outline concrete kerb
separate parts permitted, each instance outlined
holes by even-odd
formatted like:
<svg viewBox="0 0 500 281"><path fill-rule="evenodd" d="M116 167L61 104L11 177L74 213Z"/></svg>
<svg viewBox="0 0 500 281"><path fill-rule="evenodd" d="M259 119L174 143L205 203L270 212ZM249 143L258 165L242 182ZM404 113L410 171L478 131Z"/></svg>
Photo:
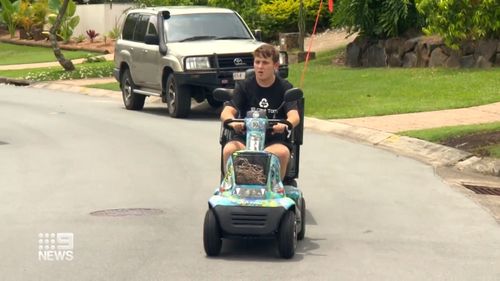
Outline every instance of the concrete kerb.
<svg viewBox="0 0 500 281"><path fill-rule="evenodd" d="M458 149L413 138L361 127L356 127L331 121L327 121L314 118L306 117L305 123L305 127L319 131L334 134L334 135L369 144L391 151L395 153L413 158L428 164L435 168L440 167L452 167L458 170L463 171L478 173L485 175L500 177L500 160L491 158L479 158L470 153Z"/></svg>
<svg viewBox="0 0 500 281"><path fill-rule="evenodd" d="M121 98L121 91L115 91L102 89L92 88L77 86L72 85L63 81L59 82L42 82L32 83L29 87L36 88L50 89L53 90L66 91L78 93L91 96L102 97Z"/></svg>
<svg viewBox="0 0 500 281"><path fill-rule="evenodd" d="M435 168L444 167L450 167L460 171L471 172L491 176L500 177L500 160L491 158L479 158L470 153L458 149L413 138L367 128L353 126L332 121L321 120L316 118L306 117L304 124L306 128L335 135L344 138L376 146L393 152L401 155L413 158L428 164ZM121 92L101 89L97 89L71 85L63 82L40 82L38 83L32 83L29 87L68 91L93 96L103 96L115 98L121 98ZM154 99L149 102L160 102Z"/></svg>

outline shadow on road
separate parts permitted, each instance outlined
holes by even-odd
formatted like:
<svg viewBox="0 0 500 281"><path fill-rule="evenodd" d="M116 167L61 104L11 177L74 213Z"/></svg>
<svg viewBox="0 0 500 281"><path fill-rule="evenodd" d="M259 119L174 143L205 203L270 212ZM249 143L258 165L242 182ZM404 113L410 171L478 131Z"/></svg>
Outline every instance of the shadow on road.
<svg viewBox="0 0 500 281"><path fill-rule="evenodd" d="M205 102L204 103L192 105L190 114L189 114L188 118L182 120L191 121L208 121L219 120L220 112L222 111L222 107L215 109L213 108ZM141 112L171 118L169 115L168 110L165 104L157 103L150 103L145 105L145 106Z"/></svg>
<svg viewBox="0 0 500 281"><path fill-rule="evenodd" d="M298 242L295 256L289 260L280 258L277 248L277 241L274 239L252 239L230 240L223 240L223 245L221 253L218 257L214 257L213 259L222 259L234 261L251 261L274 262L298 262L304 259L305 256L312 255L320 255L313 252L321 247L317 241L325 239L312 239L307 237L303 240Z"/></svg>

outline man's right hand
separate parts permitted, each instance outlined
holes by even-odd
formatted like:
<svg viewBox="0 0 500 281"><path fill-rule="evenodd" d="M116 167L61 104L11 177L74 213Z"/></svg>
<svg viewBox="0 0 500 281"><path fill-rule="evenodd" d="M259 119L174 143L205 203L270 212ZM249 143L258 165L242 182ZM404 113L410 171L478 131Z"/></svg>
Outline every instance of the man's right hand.
<svg viewBox="0 0 500 281"><path fill-rule="evenodd" d="M228 125L233 128L234 131L238 134L243 134L245 131L245 124L242 122L234 122Z"/></svg>

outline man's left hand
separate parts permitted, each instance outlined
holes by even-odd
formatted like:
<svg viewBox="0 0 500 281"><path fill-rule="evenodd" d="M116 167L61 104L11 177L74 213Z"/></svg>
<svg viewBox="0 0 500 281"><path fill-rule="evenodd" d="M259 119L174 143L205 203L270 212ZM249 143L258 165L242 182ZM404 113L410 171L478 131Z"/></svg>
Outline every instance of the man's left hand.
<svg viewBox="0 0 500 281"><path fill-rule="evenodd" d="M284 124L280 123L277 124L272 127L273 129L273 134L278 134L285 133L288 126Z"/></svg>

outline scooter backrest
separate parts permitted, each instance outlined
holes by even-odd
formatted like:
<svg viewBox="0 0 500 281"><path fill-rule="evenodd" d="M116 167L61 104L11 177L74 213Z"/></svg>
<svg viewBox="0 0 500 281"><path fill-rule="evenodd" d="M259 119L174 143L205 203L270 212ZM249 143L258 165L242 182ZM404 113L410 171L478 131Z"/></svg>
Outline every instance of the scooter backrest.
<svg viewBox="0 0 500 281"><path fill-rule="evenodd" d="M213 90L213 95L214 99L215 99L223 102L232 100L234 89L221 88L217 88Z"/></svg>
<svg viewBox="0 0 500 281"><path fill-rule="evenodd" d="M284 95L284 100L285 102L296 101L302 99L303 95L303 91L299 88L291 88L286 91Z"/></svg>

